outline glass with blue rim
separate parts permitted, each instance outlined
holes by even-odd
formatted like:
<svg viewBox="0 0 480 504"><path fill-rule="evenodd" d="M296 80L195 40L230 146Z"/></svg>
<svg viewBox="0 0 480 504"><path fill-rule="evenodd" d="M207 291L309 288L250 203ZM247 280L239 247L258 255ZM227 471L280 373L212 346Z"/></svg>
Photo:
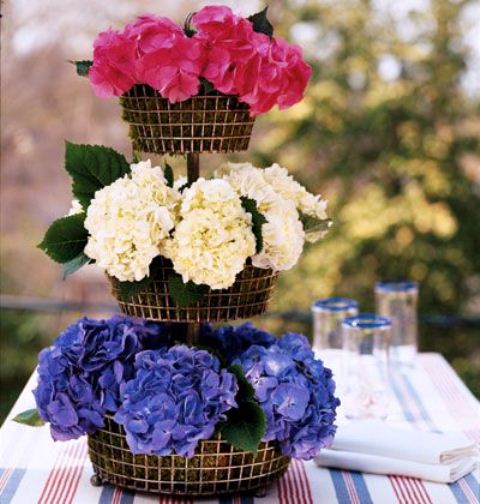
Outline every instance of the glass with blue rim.
<svg viewBox="0 0 480 504"><path fill-rule="evenodd" d="M346 318L342 323L345 375L345 388L342 401L344 414L347 418L356 419L385 419L388 415L390 387L388 350L391 328L391 322L389 318L367 313Z"/></svg>
<svg viewBox="0 0 480 504"><path fill-rule="evenodd" d="M392 367L400 368L403 367L413 367L415 363L418 345L417 340L417 315L418 283L411 281L401 281L397 282L389 281L379 281L375 287L376 311L378 315L389 317L392 321L392 325L390 347L390 358Z"/></svg>
<svg viewBox="0 0 480 504"><path fill-rule="evenodd" d="M342 297L330 297L315 301L312 305L313 325L313 343L312 348L316 356L324 361L327 367L331 368L334 373L337 383L338 388L342 387L343 377L343 355L342 322L346 317L352 316L358 314L358 302L353 299Z"/></svg>

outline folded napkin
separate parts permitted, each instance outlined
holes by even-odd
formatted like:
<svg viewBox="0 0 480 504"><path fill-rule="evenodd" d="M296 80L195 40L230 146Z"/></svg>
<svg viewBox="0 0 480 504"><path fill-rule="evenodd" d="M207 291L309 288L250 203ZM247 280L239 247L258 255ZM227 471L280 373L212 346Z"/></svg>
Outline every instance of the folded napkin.
<svg viewBox="0 0 480 504"><path fill-rule="evenodd" d="M340 426L331 449L323 450L315 460L319 466L335 467L379 474L389 474L409 476L438 482L452 483L474 470L477 464L478 451L474 443L461 433L435 433L412 430L405 430L393 428L382 422L366 420Z"/></svg>

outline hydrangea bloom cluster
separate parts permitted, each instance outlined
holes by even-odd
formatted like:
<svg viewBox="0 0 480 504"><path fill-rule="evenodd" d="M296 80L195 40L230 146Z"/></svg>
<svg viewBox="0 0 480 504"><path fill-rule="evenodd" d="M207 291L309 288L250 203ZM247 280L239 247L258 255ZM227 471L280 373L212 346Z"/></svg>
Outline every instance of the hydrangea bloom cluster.
<svg viewBox="0 0 480 504"><path fill-rule="evenodd" d="M266 331L256 328L250 321L239 326L224 325L214 329L208 324L203 324L201 332L201 343L206 346L216 350L226 359L229 364L245 351L252 345L257 345L269 348L277 339Z"/></svg>
<svg viewBox="0 0 480 504"><path fill-rule="evenodd" d="M263 249L252 258L252 265L261 268L268 268L278 271L288 270L297 263L303 249L304 241L304 233L295 204L274 191L270 184L264 179L262 171L254 167L249 163L229 164L224 171L223 179L229 182L241 196L247 197L256 201L257 208L265 218L267 222L262 225Z"/></svg>
<svg viewBox="0 0 480 504"><path fill-rule="evenodd" d="M174 453L188 457L192 457L199 440L211 438L218 423L226 418L226 412L231 408L237 406L235 398L238 388L236 377L225 369L221 369L219 360L206 351L179 345L166 349L142 352L137 355L135 364L136 372L135 377L123 386L123 402L114 419L125 427L129 447L134 454L147 454L168 455Z"/></svg>
<svg viewBox="0 0 480 504"><path fill-rule="evenodd" d="M244 268L247 258L255 254L256 241L252 229L251 215L243 209L239 196L226 181L218 179L207 180L200 178L184 192L180 212L180 221L176 227L172 239L165 246L164 255L171 259L175 269L182 277L184 282L192 281L197 284L206 284L215 289L229 288L234 282L236 275Z"/></svg>
<svg viewBox="0 0 480 504"><path fill-rule="evenodd" d="M144 348L158 348L169 343L168 327L135 319L116 316L108 320L96 320L84 318L68 327L55 341L52 346L41 351L39 355L38 376L38 387L33 391L41 418L50 423L52 437L56 440L69 440L91 432L103 426L103 414L117 410L120 402L120 384L132 377L135 354Z"/></svg>
<svg viewBox="0 0 480 504"><path fill-rule="evenodd" d="M288 44L284 39L277 37L272 38L262 33L255 32L251 22L234 14L229 7L222 6L207 6L194 15L192 21L197 31L196 38L202 41L205 48L206 65L202 75L212 82L216 89L226 94L238 95L241 101L250 104L252 116L266 112L276 105L281 109L291 106L301 100L305 89L311 75L311 67L304 62L300 47Z"/></svg>
<svg viewBox="0 0 480 504"><path fill-rule="evenodd" d="M270 37L254 30L252 22L236 15L227 6L206 6L192 17L193 36L187 36L179 26L167 18L149 15L140 17L122 31L109 30L100 34L94 44L94 62L89 72L89 77L95 93L101 97L119 96L127 91L136 83L148 84L173 103L186 100L199 92L200 78L208 79L221 93L238 95L240 100L250 105L252 115L263 113L278 105L281 109L289 107L301 100L311 74L311 68L303 59L301 49L277 37Z"/></svg>
<svg viewBox="0 0 480 504"><path fill-rule="evenodd" d="M298 221L299 212L320 221L328 221L327 211L327 202L319 195L312 194L289 174L287 169L275 164L266 168L256 168L250 163L229 163L220 173L227 180L243 195L247 195L256 200L258 205L266 216L271 215L271 221L279 212L278 206L293 217L295 214ZM304 235L300 238L301 233L297 235L297 242L301 242L303 247L303 239L313 243L317 241L324 236L326 232L311 232L307 230ZM276 205L274 201L281 201L280 205ZM257 261L268 260L268 256ZM297 212L292 211L292 206ZM298 226L292 229L298 230Z"/></svg>
<svg viewBox="0 0 480 504"><path fill-rule="evenodd" d="M332 372L323 366L322 361L315 359L307 340L303 335L289 333L267 348L254 344L233 362L242 365L247 378L254 388L258 399L267 417L267 429L264 440L278 440L284 454L295 458L310 459L319 453L322 448L330 446L336 431L334 422L339 401L335 396L335 383L332 378Z"/></svg>
<svg viewBox="0 0 480 504"><path fill-rule="evenodd" d="M273 189L285 199L293 201L299 211L306 215L322 221L328 218L326 213L327 201L322 199L320 195L314 195L306 190L306 188L299 183L289 174L287 169L282 167L275 163L270 167L264 169L263 174L266 181L271 185ZM325 231L319 232L306 233L306 240L313 243L324 237Z"/></svg>
<svg viewBox="0 0 480 504"><path fill-rule="evenodd" d="M89 234L84 253L111 276L121 281L139 281L150 275L150 265L155 258L161 256L170 259L176 272L181 275L184 282L207 285L213 289L223 289L231 287L249 259L255 267L277 271L289 270L298 262L306 239L319 239L324 232L315 231L315 236L304 226L301 215L311 216L316 223L326 219L326 201L310 193L290 176L285 168L275 165L262 170L248 163L229 164L211 179L200 178L189 187L184 177L167 184L162 167L152 167L149 160L131 165L131 172L95 193L86 211L85 227ZM257 250L259 237L254 230L252 214L256 211L265 219L260 231L262 243L261 249ZM69 215L84 211L77 201L73 201ZM244 198L255 201L257 209L246 211Z"/></svg>
<svg viewBox="0 0 480 504"><path fill-rule="evenodd" d="M96 192L87 210L85 226L90 235L84 252L110 275L121 281L138 281L149 275L149 266L153 259L161 254L167 238L175 225L180 198L180 192L167 186L161 167L152 168L150 161L131 165L131 173Z"/></svg>

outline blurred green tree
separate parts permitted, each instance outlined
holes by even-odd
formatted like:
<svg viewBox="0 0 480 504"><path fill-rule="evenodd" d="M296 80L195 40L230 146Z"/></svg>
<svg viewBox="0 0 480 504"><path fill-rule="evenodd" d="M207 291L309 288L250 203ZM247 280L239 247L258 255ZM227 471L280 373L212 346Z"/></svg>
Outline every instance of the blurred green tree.
<svg viewBox="0 0 480 504"><path fill-rule="evenodd" d="M275 5L274 12L282 22L280 26L294 26L290 34L302 44L314 69L312 83L303 102L290 110L268 114L262 123L264 130L255 152L257 162L264 164L276 161L293 170L304 184L328 197L334 226L325 241L309 248L296 268L282 276L276 308L308 307L313 298L337 293L351 296L360 300L364 308L372 308L374 281L383 278L411 278L421 284L420 310L429 313L459 313L465 311L478 293L480 265L480 189L478 183L480 168L480 138L479 101L466 96L460 84L466 66L467 50L462 44L461 16L470 1L431 0L428 10L410 12L407 20L412 32L405 36L405 28L368 0L350 0L342 2L290 1Z"/></svg>

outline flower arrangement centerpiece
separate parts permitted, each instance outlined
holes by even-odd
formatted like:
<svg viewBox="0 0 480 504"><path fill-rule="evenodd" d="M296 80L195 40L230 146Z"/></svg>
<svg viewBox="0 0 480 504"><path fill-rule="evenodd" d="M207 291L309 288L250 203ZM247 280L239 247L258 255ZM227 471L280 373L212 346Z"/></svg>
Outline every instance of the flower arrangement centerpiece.
<svg viewBox="0 0 480 504"><path fill-rule="evenodd" d="M187 322L218 321L250 317L265 312L278 272L292 268L300 257L305 241L316 241L322 237L329 225L325 200L310 193L290 176L287 170L276 165L263 169L247 164L228 164L211 179L200 178L190 184L183 177L175 180L170 166L153 166L149 160L129 164L124 156L108 148L66 143L65 166L73 181L73 205L68 214L52 223L40 246L53 260L63 264L66 276L88 263L94 263L106 273L112 284L113 292L124 314L156 320Z"/></svg>
<svg viewBox="0 0 480 504"><path fill-rule="evenodd" d="M279 37L273 37L273 28L266 17L267 9L248 18L238 16L225 6L207 6L187 18L184 28L167 18L150 15L141 16L122 30L109 30L99 34L94 44L93 61L76 61L78 74L88 76L96 95L104 99L119 95L124 117L130 124L130 132L136 149L147 152L195 152L210 151L228 152L247 149L255 117L276 105L286 109L301 100L311 74L311 67L304 62L301 49Z"/></svg>
<svg viewBox="0 0 480 504"><path fill-rule="evenodd" d="M120 31L101 32L94 44L94 61L76 62L77 72L88 77L97 96L119 96L130 128L134 153L132 161L107 146L66 143L65 167L72 180L73 202L68 213L51 224L39 247L63 268L65 277L90 263L104 270L122 313L108 320L79 319L39 355L36 409L18 415L17 421L35 425L49 423L53 439L63 441L86 435L96 484L108 483L140 491L203 496L254 490L268 485L287 470L291 457L310 459L333 441L337 400L331 371L315 358L305 337L290 333L278 338L251 325L211 327L210 323L255 316L265 312L279 273L295 266L306 242L317 242L329 228L325 199L310 193L277 163L261 169L249 163L225 164L210 178L200 177L199 153L205 151L233 151L247 148L254 117L274 107L288 107L301 100L311 72L299 49L274 35L265 10L249 18L238 17L228 7L210 6L188 17L184 29L165 17L143 16ZM153 163L139 152L187 154L187 177L176 177L165 159Z"/></svg>
<svg viewBox="0 0 480 504"><path fill-rule="evenodd" d="M128 488L181 495L208 495L250 490L266 485L285 473L291 457L307 460L313 458L322 448L331 444L336 428L334 424L338 403L331 371L315 358L306 337L292 332L278 338L247 323L237 327L224 326L214 330L209 324L202 327L197 348L176 343L175 325L116 316L108 320L81 319L66 329L39 357L38 384L34 392L37 408L20 415L16 420L32 424L49 423L53 439L64 442L87 434L90 454L97 478Z"/></svg>

